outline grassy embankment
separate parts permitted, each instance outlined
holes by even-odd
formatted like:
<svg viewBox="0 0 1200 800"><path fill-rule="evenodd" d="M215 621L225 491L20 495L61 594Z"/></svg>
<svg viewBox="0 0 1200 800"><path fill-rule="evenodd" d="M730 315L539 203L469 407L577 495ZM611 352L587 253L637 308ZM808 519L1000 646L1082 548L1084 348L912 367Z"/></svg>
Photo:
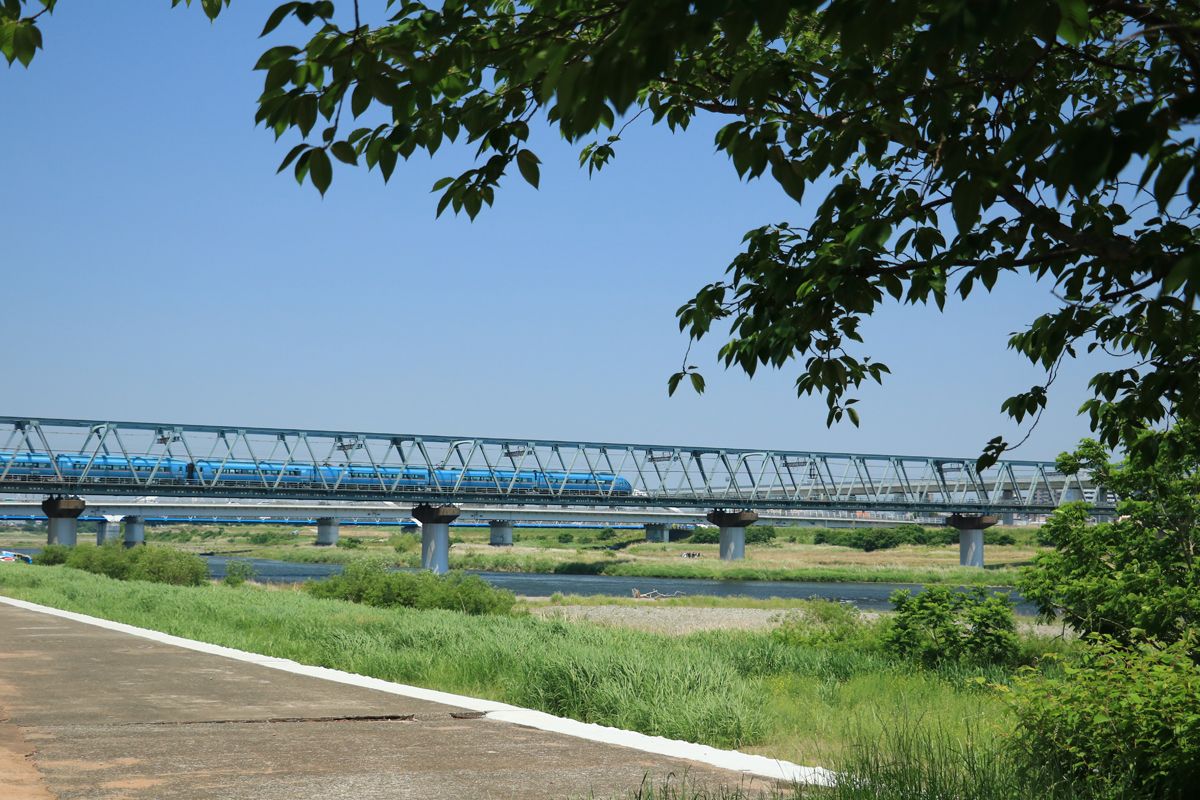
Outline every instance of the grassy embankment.
<svg viewBox="0 0 1200 800"><path fill-rule="evenodd" d="M1037 552L1034 529L1006 529L1017 541L1012 545L987 547L988 569L960 569L957 545L906 545L868 552L853 548L811 543L819 528L779 528L774 543L749 545L745 562L720 562L716 545L679 541L666 544L645 542L641 529L604 531L575 529L517 528L513 548L488 547L488 528L452 528L451 566L458 569L569 574L598 574L647 578L698 578L735 580L857 581L965 585L1013 585L1021 567ZM414 534L399 534L395 528L343 527L341 547L314 548L315 529L274 525L230 526L167 526L148 529L147 540L187 550L310 563L348 563L367 557L383 558L399 566L418 566L420 542ZM0 531L0 546L44 543L44 534L34 531ZM684 552L700 553L699 559L682 559Z"/></svg>
<svg viewBox="0 0 1200 800"><path fill-rule="evenodd" d="M179 587L114 580L61 567L0 566L0 593L196 639L402 682L499 700L589 721L764 754L802 763L832 763L856 743L896 728L944 731L957 741L972 735L989 741L1009 723L1003 703L976 679L1005 682L1008 672L963 669L921 670L886 656L871 643L878 639L867 626L851 646L798 645L767 632L719 632L676 637L515 614L480 618L452 612L370 608L336 600L321 600L295 590L221 586ZM1030 655L1055 645L1045 640L1025 640Z"/></svg>

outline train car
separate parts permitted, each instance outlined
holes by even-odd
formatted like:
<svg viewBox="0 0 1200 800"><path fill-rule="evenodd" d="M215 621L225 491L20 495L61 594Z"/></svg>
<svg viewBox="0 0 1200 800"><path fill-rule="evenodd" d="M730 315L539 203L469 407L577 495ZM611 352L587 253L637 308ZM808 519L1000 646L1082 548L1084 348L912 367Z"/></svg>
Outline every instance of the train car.
<svg viewBox="0 0 1200 800"><path fill-rule="evenodd" d="M54 476L54 464L47 455L25 452L15 454L10 451L0 451L0 475L10 478Z"/></svg>
<svg viewBox="0 0 1200 800"><path fill-rule="evenodd" d="M46 478L60 473L66 478L81 478L86 473L88 480L146 480L152 476L156 481L185 483L200 482L206 485L255 484L262 486L299 485L329 488L429 489L492 492L591 494L626 496L633 494L629 480L610 473L440 468L380 466L359 464L341 465L317 465L268 461L199 459L194 462L174 458L130 457L106 455L66 454L51 457L41 454L0 451L0 473L15 478Z"/></svg>
<svg viewBox="0 0 1200 800"><path fill-rule="evenodd" d="M180 459L134 456L130 457L107 455L94 457L86 454L62 454L54 458L64 477L81 478L86 471L88 480L144 480L152 477L156 480L168 481L183 480L187 475L188 462Z"/></svg>

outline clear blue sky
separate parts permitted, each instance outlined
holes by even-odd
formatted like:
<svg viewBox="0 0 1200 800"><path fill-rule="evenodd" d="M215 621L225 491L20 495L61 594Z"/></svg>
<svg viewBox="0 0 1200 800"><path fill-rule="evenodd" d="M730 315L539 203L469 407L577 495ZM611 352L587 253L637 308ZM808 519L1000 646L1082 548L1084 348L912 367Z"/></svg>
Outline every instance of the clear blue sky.
<svg viewBox="0 0 1200 800"><path fill-rule="evenodd" d="M289 146L252 124L261 77L250 69L265 45L255 37L271 4L241 0L212 26L197 9L170 11L168 1L64 2L44 26L46 47L29 70L0 68L0 275L7 345L0 353L0 414L124 419L908 453L974 454L991 435L1015 432L998 410L1003 397L1040 379L1040 374L1005 348L1006 336L1051 302L1045 289L1017 284L946 311L893 306L869 322L868 345L896 374L881 387L862 392L862 427L825 428L822 400L794 397L794 371L761 374L752 381L715 363L716 336L692 353L708 377L708 392L666 397L666 377L679 367L686 344L673 312L706 282L720 278L746 230L771 221L804 222L805 211L768 183L743 184L712 144L713 125L699 124L683 136L635 124L612 166L592 179L577 167L576 151L545 130L536 146L544 162L540 192L512 179L477 221L434 215L433 181L466 164L463 151L400 165L390 186L364 170L339 169L326 198L274 171ZM1020 457L1052 457L1087 432L1076 412L1096 361L1064 368L1045 418Z"/></svg>

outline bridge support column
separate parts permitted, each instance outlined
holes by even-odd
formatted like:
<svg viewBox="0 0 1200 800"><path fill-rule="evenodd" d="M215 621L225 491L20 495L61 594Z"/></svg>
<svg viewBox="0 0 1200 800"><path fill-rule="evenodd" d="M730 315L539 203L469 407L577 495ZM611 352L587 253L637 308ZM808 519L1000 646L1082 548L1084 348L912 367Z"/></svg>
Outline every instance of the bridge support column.
<svg viewBox="0 0 1200 800"><path fill-rule="evenodd" d="M47 545L59 544L74 548L77 542L77 532L78 518L86 508L86 503L82 498L74 497L49 497L42 502L41 506L48 519Z"/></svg>
<svg viewBox="0 0 1200 800"><path fill-rule="evenodd" d="M457 506L451 505L432 506L423 504L415 507L412 512L412 517L422 524L422 567L438 574L444 574L449 571L448 556L450 547L449 536L449 524L459 516L460 510Z"/></svg>
<svg viewBox="0 0 1200 800"><path fill-rule="evenodd" d="M946 523L959 531L960 555L960 566L984 567L984 530L996 524L1000 519L995 515L981 515L951 514Z"/></svg>
<svg viewBox="0 0 1200 800"><path fill-rule="evenodd" d="M145 544L144 518L139 516L126 516L123 521L124 523L124 532L123 543L125 548L130 548Z"/></svg>
<svg viewBox="0 0 1200 800"><path fill-rule="evenodd" d="M96 546L103 546L108 541L109 533L109 523L106 519L102 519L97 523L96 542Z"/></svg>
<svg viewBox="0 0 1200 800"><path fill-rule="evenodd" d="M339 523L338 519L330 517L317 518L317 532L315 546L335 546L339 537Z"/></svg>
<svg viewBox="0 0 1200 800"><path fill-rule="evenodd" d="M1060 505L1072 502L1081 501L1085 499L1082 490L1076 486L1065 486L1060 502Z"/></svg>
<svg viewBox="0 0 1200 800"><path fill-rule="evenodd" d="M742 560L745 556L745 528L758 520L758 514L752 510L730 511L717 509L708 513L707 518L709 522L717 526L719 530L719 552L721 560Z"/></svg>
<svg viewBox="0 0 1200 800"><path fill-rule="evenodd" d="M1014 512L1005 512L1000 515L1000 525L1011 526L1015 523ZM1004 503L1012 503L1015 499L1015 492L1011 489L1004 489L1001 493L1001 501Z"/></svg>
<svg viewBox="0 0 1200 800"><path fill-rule="evenodd" d="M513 542L513 526L511 521L505 520L490 520L489 525L490 530L489 541L490 546L512 546Z"/></svg>
<svg viewBox="0 0 1200 800"><path fill-rule="evenodd" d="M645 537L647 541L665 543L669 543L669 536L670 526L665 523L647 523L645 526Z"/></svg>

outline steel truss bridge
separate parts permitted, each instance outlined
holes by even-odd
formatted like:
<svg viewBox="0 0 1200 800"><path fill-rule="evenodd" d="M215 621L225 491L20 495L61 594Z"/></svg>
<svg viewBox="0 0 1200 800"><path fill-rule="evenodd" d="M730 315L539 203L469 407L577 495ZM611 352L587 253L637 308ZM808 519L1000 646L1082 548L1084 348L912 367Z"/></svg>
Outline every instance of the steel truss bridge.
<svg viewBox="0 0 1200 800"><path fill-rule="evenodd" d="M477 437L440 436L17 417L0 417L0 492L23 493L399 502L418 504L476 503L491 506L556 505L567 507L891 511L964 514L1049 513L1064 501L1082 498L1092 486L1086 475L1065 476L1051 462L1005 460L977 473L974 458L885 455ZM1110 499L1100 495L1092 502L1099 510L1111 507Z"/></svg>

